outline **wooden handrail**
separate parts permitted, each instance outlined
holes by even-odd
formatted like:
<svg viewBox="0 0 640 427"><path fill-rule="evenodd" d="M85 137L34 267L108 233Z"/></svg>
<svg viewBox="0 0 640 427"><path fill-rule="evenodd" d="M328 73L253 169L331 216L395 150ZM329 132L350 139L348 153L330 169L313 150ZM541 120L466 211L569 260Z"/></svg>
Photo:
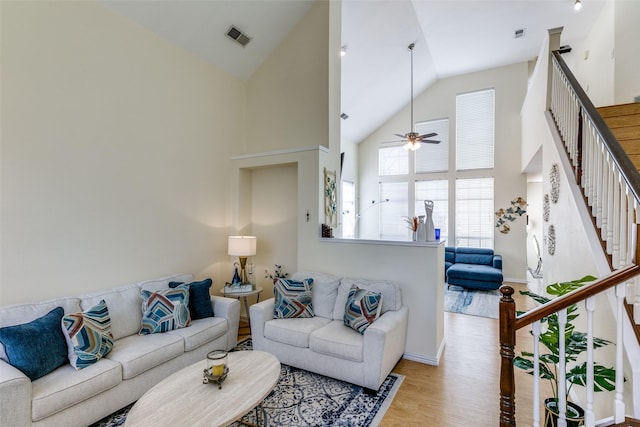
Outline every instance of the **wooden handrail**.
<svg viewBox="0 0 640 427"><path fill-rule="evenodd" d="M636 200L640 200L640 176L636 168L625 151L603 119L566 64L558 51L553 51L552 54L576 95L578 101L586 114L594 125L595 131L601 136L603 143L611 155L613 161L617 166L623 178L627 183Z"/></svg>
<svg viewBox="0 0 640 427"><path fill-rule="evenodd" d="M608 275L569 293L535 308L520 316L516 317L516 311L515 302L512 297L514 290L511 286L505 285L500 288L501 296L499 308L500 351L501 361L500 384L500 427L506 427L515 426L515 378L513 362L515 355L516 331L543 318L625 282L640 274L640 265L633 264L615 271Z"/></svg>
<svg viewBox="0 0 640 427"><path fill-rule="evenodd" d="M630 280L640 274L640 265L632 264L624 268L614 271L608 275L558 298L537 307L517 317L514 323L514 331L529 325L543 318L600 293L612 287ZM504 296L505 289L510 287L506 286L500 289ZM514 292L512 288L511 294Z"/></svg>

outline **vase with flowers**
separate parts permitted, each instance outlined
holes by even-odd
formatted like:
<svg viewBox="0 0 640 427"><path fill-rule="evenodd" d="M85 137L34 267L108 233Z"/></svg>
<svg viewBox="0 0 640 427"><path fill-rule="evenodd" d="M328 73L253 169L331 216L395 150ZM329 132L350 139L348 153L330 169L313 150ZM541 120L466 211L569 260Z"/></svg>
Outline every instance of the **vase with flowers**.
<svg viewBox="0 0 640 427"><path fill-rule="evenodd" d="M412 232L412 241L417 241L417 238L419 221L417 216L412 216L414 217L405 217L403 218L406 223L407 223L408 227Z"/></svg>
<svg viewBox="0 0 640 427"><path fill-rule="evenodd" d="M283 266L278 264L274 264L274 272L272 273L269 272L268 269L265 269L265 278L268 278L272 280L274 284L274 286L278 279L282 278L286 278L289 274L285 272L284 273Z"/></svg>

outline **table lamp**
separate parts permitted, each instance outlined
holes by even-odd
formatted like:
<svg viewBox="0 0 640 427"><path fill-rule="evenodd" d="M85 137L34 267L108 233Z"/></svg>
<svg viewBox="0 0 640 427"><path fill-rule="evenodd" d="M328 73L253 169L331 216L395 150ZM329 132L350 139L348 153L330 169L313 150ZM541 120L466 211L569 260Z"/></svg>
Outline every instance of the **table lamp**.
<svg viewBox="0 0 640 427"><path fill-rule="evenodd" d="M256 246L257 240L255 236L228 236L228 255L233 256L238 256L240 265L240 278L242 283L249 283L246 270L246 265L247 257L256 255Z"/></svg>

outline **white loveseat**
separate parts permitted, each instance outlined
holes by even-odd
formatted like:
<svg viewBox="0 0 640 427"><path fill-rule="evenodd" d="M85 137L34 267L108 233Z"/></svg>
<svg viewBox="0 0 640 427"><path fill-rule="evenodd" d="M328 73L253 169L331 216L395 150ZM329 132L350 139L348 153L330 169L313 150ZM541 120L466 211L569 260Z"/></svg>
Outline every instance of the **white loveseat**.
<svg viewBox="0 0 640 427"><path fill-rule="evenodd" d="M250 306L250 314L253 349L273 353L282 363L355 384L371 390L377 390L403 354L407 337L408 308L402 304L401 290L397 284L386 281L341 278L318 272L298 272L291 277L295 280L313 278L312 303L315 316L310 318L274 319L274 298ZM382 304L381 315L361 334L343 323L343 317L349 291L354 284L360 288L382 293Z"/></svg>
<svg viewBox="0 0 640 427"><path fill-rule="evenodd" d="M163 333L139 335L142 316L140 289L155 291L167 289L170 281L190 283L194 280L191 274L182 274L92 293L78 297L63 298L39 303L0 307L0 327L22 324L41 317L57 307L63 307L65 314L86 310L105 299L109 311L114 342L112 351L96 363L81 370L75 370L69 363L42 377L32 381L19 370L0 359L0 426L8 427L37 426L86 426L135 401L151 387L172 373L205 358L208 352L215 349L233 349L237 341L240 306L238 300L221 297L211 297L214 317L193 320L190 326Z"/></svg>

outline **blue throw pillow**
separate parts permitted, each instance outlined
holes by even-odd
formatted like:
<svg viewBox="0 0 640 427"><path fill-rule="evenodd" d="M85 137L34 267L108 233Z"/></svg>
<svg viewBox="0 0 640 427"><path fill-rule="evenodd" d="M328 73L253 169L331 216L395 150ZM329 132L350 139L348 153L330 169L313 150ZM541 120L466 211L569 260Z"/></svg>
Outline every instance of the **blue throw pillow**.
<svg viewBox="0 0 640 427"><path fill-rule="evenodd" d="M312 295L313 279L309 278L305 280L299 281L290 279L280 278L276 281L274 288L274 318L278 319L289 318L307 318L314 317L312 302Z"/></svg>
<svg viewBox="0 0 640 427"><path fill-rule="evenodd" d="M343 320L345 325L350 327L363 335L365 331L380 315L382 306L382 294L377 292L369 291L365 289L361 289L354 285L349 292L345 308L345 312Z"/></svg>
<svg viewBox="0 0 640 427"><path fill-rule="evenodd" d="M211 303L211 298L209 290L212 285L212 279L209 278L198 282L193 282L187 285L189 288L189 308L190 316L192 320L200 319L214 316L214 315ZM182 284L182 282L170 282L168 287L174 288Z"/></svg>
<svg viewBox="0 0 640 427"><path fill-rule="evenodd" d="M64 314L63 307L57 307L45 315L28 323L0 328L0 341L4 346L8 362L29 377L32 381L42 377L68 362L67 356L68 352L66 340L62 330L61 322Z"/></svg>

